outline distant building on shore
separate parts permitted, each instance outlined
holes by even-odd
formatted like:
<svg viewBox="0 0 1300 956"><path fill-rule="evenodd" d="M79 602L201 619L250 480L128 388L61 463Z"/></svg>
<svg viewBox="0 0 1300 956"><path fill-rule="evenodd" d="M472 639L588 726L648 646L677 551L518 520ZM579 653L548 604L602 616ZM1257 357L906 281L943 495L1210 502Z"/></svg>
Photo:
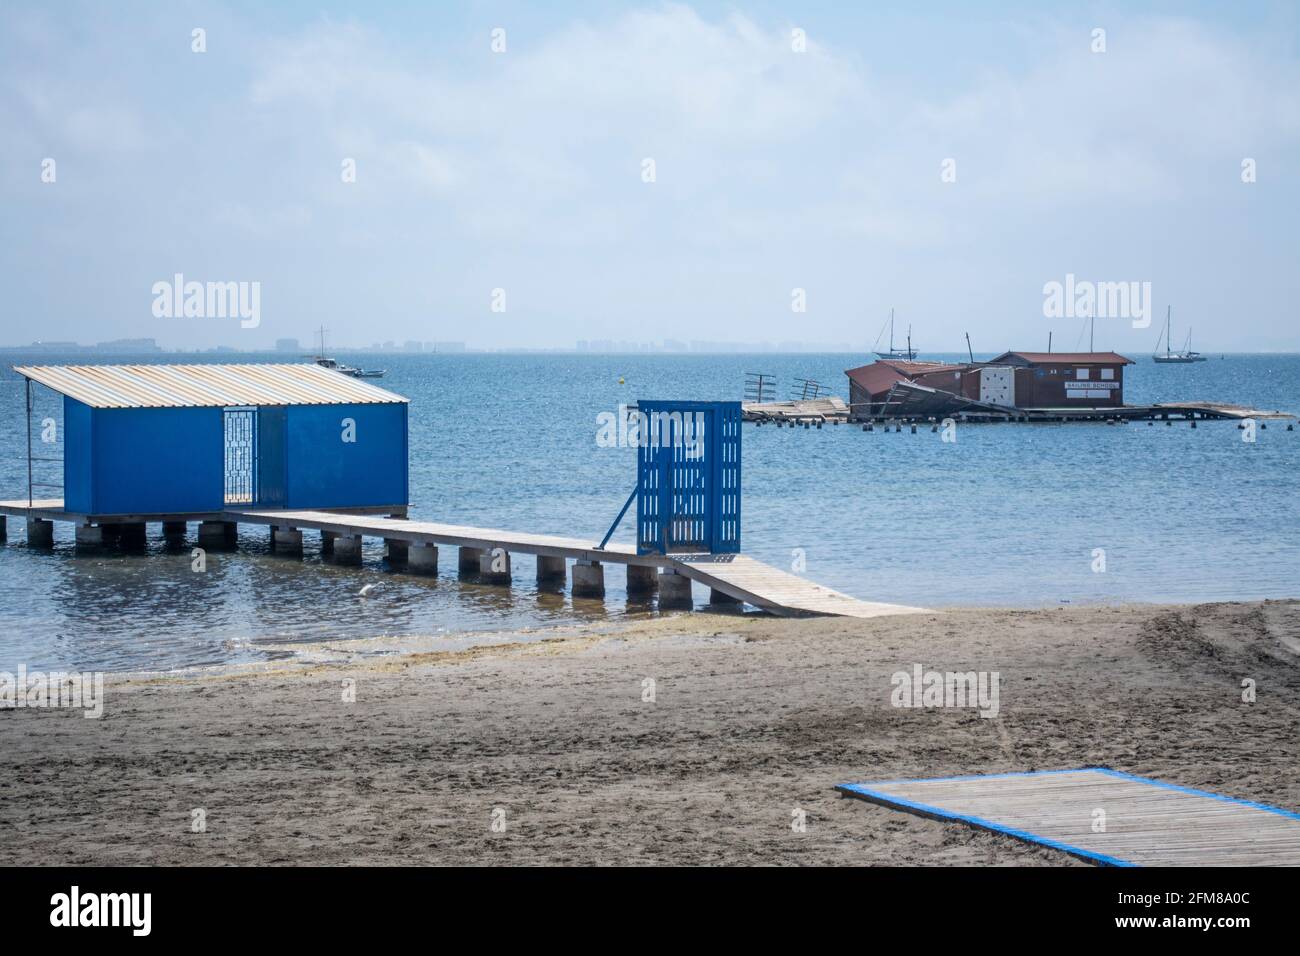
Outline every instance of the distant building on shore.
<svg viewBox="0 0 1300 956"><path fill-rule="evenodd" d="M71 341L35 341L28 345L2 347L7 351L38 352L56 353L61 352L93 352L116 353L154 353L163 351L154 338L133 338L105 341L90 346Z"/></svg>
<svg viewBox="0 0 1300 956"><path fill-rule="evenodd" d="M28 345L10 346L5 349L9 351L52 352L86 351L89 347L76 342L66 341L41 341L37 340Z"/></svg>
<svg viewBox="0 0 1300 956"><path fill-rule="evenodd" d="M884 359L845 371L849 379L851 417L870 418L908 410L916 414L939 415L976 407L1030 410L1037 409L1105 408L1123 406L1123 370L1133 361L1114 352L1058 353L1008 351L986 362L952 363Z"/></svg>
<svg viewBox="0 0 1300 956"><path fill-rule="evenodd" d="M288 352L297 353L301 351L300 340L297 338L278 338L275 343L275 350L278 352Z"/></svg>
<svg viewBox="0 0 1300 956"><path fill-rule="evenodd" d="M161 352L162 350L153 338L128 338L114 340L98 343L94 348L98 351L114 353L140 353Z"/></svg>

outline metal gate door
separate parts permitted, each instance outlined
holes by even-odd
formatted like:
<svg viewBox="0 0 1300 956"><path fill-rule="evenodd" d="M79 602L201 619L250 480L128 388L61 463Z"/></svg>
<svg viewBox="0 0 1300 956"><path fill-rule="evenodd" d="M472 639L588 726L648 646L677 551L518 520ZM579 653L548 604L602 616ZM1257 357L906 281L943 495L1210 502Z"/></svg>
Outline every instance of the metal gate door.
<svg viewBox="0 0 1300 956"><path fill-rule="evenodd" d="M224 501L226 505L251 505L257 503L258 496L257 408L226 408L224 412L225 453L224 458Z"/></svg>
<svg viewBox="0 0 1300 956"><path fill-rule="evenodd" d="M693 402L642 401L637 404L642 417L638 461L638 483L637 536L638 552L663 554L689 552L735 553L740 551L740 474L741 410L739 402Z"/></svg>

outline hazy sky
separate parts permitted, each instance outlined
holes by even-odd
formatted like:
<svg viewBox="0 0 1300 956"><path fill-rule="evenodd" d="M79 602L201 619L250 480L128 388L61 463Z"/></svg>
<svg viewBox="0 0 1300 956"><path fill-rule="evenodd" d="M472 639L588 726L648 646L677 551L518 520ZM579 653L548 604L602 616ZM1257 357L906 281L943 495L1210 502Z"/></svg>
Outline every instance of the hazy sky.
<svg viewBox="0 0 1300 956"><path fill-rule="evenodd" d="M166 345L255 347L326 324L335 343L455 339L480 347L571 346L577 338L803 340L871 345L892 305L924 350L959 351L969 330L977 352L1012 348L1074 347L1083 322L1043 317L1043 284L1055 280L1150 281L1156 315L1173 304L1177 342L1190 324L1202 349L1300 350L1300 52L1296 4L786 3L276 3L273 10L223 3L0 3L0 343L149 336ZM260 282L260 325L213 317L156 318L151 286L178 273L195 282ZM1140 354L1154 347L1157 331L1110 318L1097 321L1097 346ZM792 290L806 290L806 312L792 312ZM1255 160L1257 182L1241 181L1246 158ZM194 29L205 30L206 52L192 52ZM505 312L492 311L493 289L505 289ZM806 51L794 50L793 29L806 31ZM505 52L491 49L496 28L504 29ZM356 182L343 181L346 159L355 160Z"/></svg>

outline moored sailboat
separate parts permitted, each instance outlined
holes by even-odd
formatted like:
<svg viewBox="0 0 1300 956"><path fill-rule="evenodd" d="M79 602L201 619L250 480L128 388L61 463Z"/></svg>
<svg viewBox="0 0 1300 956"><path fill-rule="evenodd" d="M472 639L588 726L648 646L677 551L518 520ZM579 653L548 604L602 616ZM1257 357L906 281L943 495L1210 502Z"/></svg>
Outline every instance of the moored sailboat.
<svg viewBox="0 0 1300 956"><path fill-rule="evenodd" d="M1172 350L1170 336L1171 307L1167 307L1166 328L1157 342L1156 349L1152 356L1154 362L1165 364L1185 364L1206 361L1206 358L1199 353L1190 349L1190 343L1191 329L1189 328L1183 349L1177 351ZM1165 353L1160 353L1158 348L1162 337L1167 347Z"/></svg>
<svg viewBox="0 0 1300 956"><path fill-rule="evenodd" d="M890 337L889 348L888 352L874 351L880 359L892 359L910 361L915 361L917 353L911 342L911 328L909 323L906 348L896 348L894 344L894 311L892 307L888 324ZM881 332L876 341L877 346L884 333L883 326Z"/></svg>

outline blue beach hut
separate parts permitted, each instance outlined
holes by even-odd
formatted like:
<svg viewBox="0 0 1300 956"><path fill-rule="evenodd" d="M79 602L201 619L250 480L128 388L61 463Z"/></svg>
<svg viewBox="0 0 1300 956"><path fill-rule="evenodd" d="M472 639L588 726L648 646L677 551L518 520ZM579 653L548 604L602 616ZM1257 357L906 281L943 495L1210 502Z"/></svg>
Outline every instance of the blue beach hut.
<svg viewBox="0 0 1300 956"><path fill-rule="evenodd" d="M15 367L16 373L64 396L63 508L65 512L94 516L207 514L233 508L403 511L408 503L408 399L314 364L196 364L192 365L70 366Z"/></svg>

